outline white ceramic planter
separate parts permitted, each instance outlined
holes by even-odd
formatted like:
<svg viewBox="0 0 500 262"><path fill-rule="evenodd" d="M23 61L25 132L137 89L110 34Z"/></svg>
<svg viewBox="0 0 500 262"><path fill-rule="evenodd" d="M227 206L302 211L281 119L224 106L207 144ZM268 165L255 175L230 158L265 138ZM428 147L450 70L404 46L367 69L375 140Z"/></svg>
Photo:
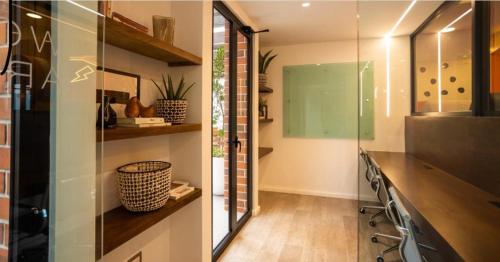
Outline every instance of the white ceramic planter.
<svg viewBox="0 0 500 262"><path fill-rule="evenodd" d="M219 157L215 158L214 156L212 163L213 184L213 195L223 195L224 193L224 159L223 157Z"/></svg>

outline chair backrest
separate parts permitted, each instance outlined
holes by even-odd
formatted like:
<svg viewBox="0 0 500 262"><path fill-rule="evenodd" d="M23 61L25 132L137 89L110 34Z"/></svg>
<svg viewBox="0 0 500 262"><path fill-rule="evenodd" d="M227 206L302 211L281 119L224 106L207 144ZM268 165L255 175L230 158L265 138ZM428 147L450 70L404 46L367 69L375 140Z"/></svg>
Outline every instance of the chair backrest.
<svg viewBox="0 0 500 262"><path fill-rule="evenodd" d="M389 187L389 192L391 200L388 204L389 213L396 228L399 232L402 238L401 242L399 246L399 252L403 261L412 262L422 262L422 258L418 247L418 243L416 239L414 230L413 221L409 213L401 201L396 191L393 187Z"/></svg>
<svg viewBox="0 0 500 262"><path fill-rule="evenodd" d="M364 149L360 147L360 151L359 153L361 158L364 165L365 170L364 171L366 180L369 181L370 181L369 173L370 165L371 167L370 159L367 153Z"/></svg>
<svg viewBox="0 0 500 262"><path fill-rule="evenodd" d="M383 205L386 205L391 198L390 197L388 191L388 189L383 178L381 170L378 164L374 159L370 159L371 164L370 173L369 177L371 178L371 184L372 188L376 193L377 197Z"/></svg>

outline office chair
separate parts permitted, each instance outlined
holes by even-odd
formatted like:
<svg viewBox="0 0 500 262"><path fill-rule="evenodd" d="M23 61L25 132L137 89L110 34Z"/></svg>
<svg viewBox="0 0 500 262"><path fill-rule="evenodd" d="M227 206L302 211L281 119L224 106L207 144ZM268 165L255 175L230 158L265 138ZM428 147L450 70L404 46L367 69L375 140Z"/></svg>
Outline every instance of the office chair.
<svg viewBox="0 0 500 262"><path fill-rule="evenodd" d="M380 206L362 206L359 211L363 215L366 211L366 209L375 209L379 211L371 216L369 221L369 225L373 227L376 226L375 218L385 213L386 213L386 204L389 198L385 184L381 174L380 168L374 159L371 159L368 155L364 150L360 148L360 152L367 168L365 175L366 179L370 184L370 188L376 193L377 197L382 205Z"/></svg>
<svg viewBox="0 0 500 262"><path fill-rule="evenodd" d="M398 250L401 258L404 262L418 262L427 261L427 259L421 255L419 247L434 251L438 251L434 248L417 242L415 236L413 220L399 198L394 188L390 187L388 191L391 198L387 204L388 213L395 227L401 236L398 237L379 233L375 233L372 237L372 242L378 242L378 237L382 237L400 241L399 243L384 250L381 253L377 258L377 262L384 262L384 255L393 251Z"/></svg>

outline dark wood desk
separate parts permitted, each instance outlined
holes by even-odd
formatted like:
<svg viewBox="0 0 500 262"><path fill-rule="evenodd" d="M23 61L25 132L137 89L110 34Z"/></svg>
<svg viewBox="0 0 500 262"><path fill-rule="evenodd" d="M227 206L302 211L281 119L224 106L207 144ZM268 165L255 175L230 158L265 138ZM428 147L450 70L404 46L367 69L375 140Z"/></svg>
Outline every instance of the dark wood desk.
<svg viewBox="0 0 500 262"><path fill-rule="evenodd" d="M491 261L499 257L500 247L500 209L489 201L500 202L499 198L449 174L406 153L380 152L369 152L370 156L379 164L384 175L389 181L413 207L435 230L464 261Z"/></svg>

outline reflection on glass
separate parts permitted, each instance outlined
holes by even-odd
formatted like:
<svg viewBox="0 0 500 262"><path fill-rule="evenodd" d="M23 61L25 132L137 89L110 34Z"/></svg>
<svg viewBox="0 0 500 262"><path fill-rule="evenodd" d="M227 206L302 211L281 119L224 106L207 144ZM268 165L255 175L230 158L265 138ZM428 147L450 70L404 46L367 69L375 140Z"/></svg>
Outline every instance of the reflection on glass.
<svg viewBox="0 0 500 262"><path fill-rule="evenodd" d="M490 74L491 79L490 84L490 90L491 110L496 111L500 111L500 2L491 2L490 5L491 10L490 21Z"/></svg>
<svg viewBox="0 0 500 262"><path fill-rule="evenodd" d="M224 99L229 95L229 90L228 67L225 66L229 50L229 22L218 12L214 9L213 40L213 69L212 92L212 164L213 206L213 247L214 249L229 232L228 191L228 160L229 154L225 151L229 149L225 143L228 139L228 130L229 108L228 99Z"/></svg>
<svg viewBox="0 0 500 262"><path fill-rule="evenodd" d="M415 79L416 112L463 112L471 110L472 92L471 44L472 34L471 28L472 22L472 11L470 2L454 2L446 4L439 16L434 17L415 37L415 67L414 71Z"/></svg>

